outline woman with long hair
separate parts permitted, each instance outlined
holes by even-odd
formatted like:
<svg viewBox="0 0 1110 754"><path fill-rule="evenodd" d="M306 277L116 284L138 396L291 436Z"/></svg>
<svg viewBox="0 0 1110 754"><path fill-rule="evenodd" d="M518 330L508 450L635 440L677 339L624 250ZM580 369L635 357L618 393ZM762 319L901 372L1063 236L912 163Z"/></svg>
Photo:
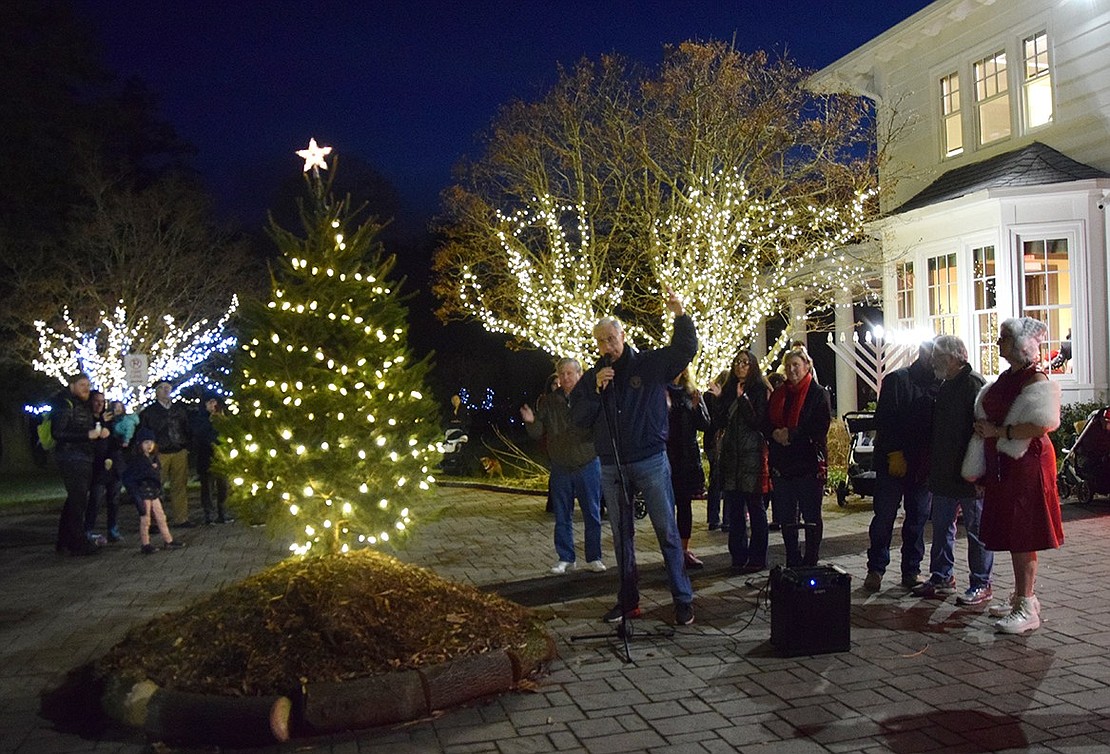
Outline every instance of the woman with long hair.
<svg viewBox="0 0 1110 754"><path fill-rule="evenodd" d="M667 388L669 430L666 449L671 469L671 478L676 510L677 523L687 569L703 567L703 562L688 548L692 532L692 498L705 490L705 479L697 433L709 430L710 424L707 409L694 383L690 368L686 367Z"/></svg>
<svg viewBox="0 0 1110 754"><path fill-rule="evenodd" d="M831 402L827 390L815 381L812 358L803 346L794 346L785 354L783 362L786 381L771 394L764 432L768 440L770 465L774 492L772 500L772 519L781 527L786 553L787 567L817 566L823 530L821 511L824 487L827 477L827 435L831 419ZM805 529L805 548L804 557L799 548L797 534L799 514Z"/></svg>
<svg viewBox="0 0 1110 754"><path fill-rule="evenodd" d="M767 420L768 403L771 389L752 350L741 349L737 352L727 377L714 392L716 397L713 416L713 427L721 432L718 442L718 457L712 467L721 490L729 527L728 545L733 570L739 573L752 573L766 569L769 537L765 495L770 489L767 446L762 430ZM747 524L750 520L750 538Z"/></svg>
<svg viewBox="0 0 1110 754"><path fill-rule="evenodd" d="M990 614L1001 619L994 624L1002 633L1017 634L1040 627L1040 604L1034 592L1039 550L1059 548L1064 539L1057 488L1055 452L1047 435L1060 424L1060 388L1040 369L1041 345L1047 336L1047 325L1029 316L1004 320L1000 327L999 354L1011 365L997 380L980 391L976 404L975 432L964 460L963 477L983 485L985 491L979 537L990 551L1010 551L1016 588L1008 604L990 607Z"/></svg>

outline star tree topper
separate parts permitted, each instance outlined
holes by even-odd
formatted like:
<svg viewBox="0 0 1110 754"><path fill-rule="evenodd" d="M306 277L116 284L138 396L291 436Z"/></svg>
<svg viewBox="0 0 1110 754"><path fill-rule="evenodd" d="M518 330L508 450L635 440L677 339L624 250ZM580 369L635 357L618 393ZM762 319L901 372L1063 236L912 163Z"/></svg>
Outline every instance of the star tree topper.
<svg viewBox="0 0 1110 754"><path fill-rule="evenodd" d="M323 158L332 152L332 147L328 146L319 146L314 138L311 138L307 149L301 150L297 150L296 154L305 160L304 173L312 169L322 169L326 170L328 166Z"/></svg>

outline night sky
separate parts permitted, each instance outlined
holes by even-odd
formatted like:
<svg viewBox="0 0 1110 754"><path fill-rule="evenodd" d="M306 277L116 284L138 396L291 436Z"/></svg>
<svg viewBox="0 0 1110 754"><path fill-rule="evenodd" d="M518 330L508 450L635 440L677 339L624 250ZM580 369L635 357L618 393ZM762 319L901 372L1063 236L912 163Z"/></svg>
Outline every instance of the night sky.
<svg viewBox="0 0 1110 754"><path fill-rule="evenodd" d="M266 207L258 205L312 136L343 154L355 154L386 176L417 216L428 216L437 208L439 192L450 183L451 168L463 154L478 154L474 136L492 120L500 105L514 98L532 99L554 78L556 66L613 51L650 64L660 61L662 46L687 40L734 39L740 49L785 52L803 65L819 69L929 4L924 0L612 0L452 0L380 0L312 2L277 0L185 0L79 0L78 8L94 24L108 66L123 76L138 75L161 97L162 115L199 151L195 162L224 209L252 225L262 223Z"/></svg>

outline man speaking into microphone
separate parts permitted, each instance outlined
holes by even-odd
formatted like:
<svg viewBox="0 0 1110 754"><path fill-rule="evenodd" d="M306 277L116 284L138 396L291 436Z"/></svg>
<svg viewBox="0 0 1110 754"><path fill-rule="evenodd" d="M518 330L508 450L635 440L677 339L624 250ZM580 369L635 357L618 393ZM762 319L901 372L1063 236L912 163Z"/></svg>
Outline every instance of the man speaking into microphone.
<svg viewBox="0 0 1110 754"><path fill-rule="evenodd" d="M603 317L592 330L602 358L581 378L571 397L572 420L580 426L591 428L601 465L601 481L621 577L621 590L617 605L602 618L613 623L640 615L631 503L633 494L641 492L663 555L675 609L675 625L691 625L694 621L692 587L684 565L683 551L676 524L670 466L665 452L668 429L666 385L690 363L698 346L695 324L684 312L683 302L668 287L666 309L675 315L671 341L665 348L640 351L626 341L623 325L615 318Z"/></svg>

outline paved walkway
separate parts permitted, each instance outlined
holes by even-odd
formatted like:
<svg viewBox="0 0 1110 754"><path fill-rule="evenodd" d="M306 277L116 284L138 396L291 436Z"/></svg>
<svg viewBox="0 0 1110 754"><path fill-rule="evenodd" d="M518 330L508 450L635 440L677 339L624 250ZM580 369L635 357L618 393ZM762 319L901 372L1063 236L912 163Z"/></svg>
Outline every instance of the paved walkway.
<svg viewBox="0 0 1110 754"><path fill-rule="evenodd" d="M1066 545L1042 556L1039 589L1046 622L1039 631L1020 637L996 635L982 610L909 598L892 582L876 596L861 591L870 503L858 500L844 510L828 504L824 558L853 574L851 652L782 659L769 648L770 616L759 580L729 576L724 534L696 531L693 544L707 566L695 575L697 624L675 631L660 558L646 521L640 523L639 545L645 618L636 622L631 664L621 661L622 644L597 618L614 603L616 572L546 576L552 556L551 525L540 497L444 488L399 558L515 599L540 611L559 638L560 657L533 691L510 694L399 728L297 742L257 752L590 752L893 752L1026 750L1064 752L1106 752L1110 736L1110 505L1065 506ZM184 551L141 558L134 538L91 559L56 556L52 546L56 512L45 506L34 511L0 515L0 752L154 752L139 734L117 731L80 735L47 711L66 707L52 694L70 670L104 653L133 626L258 570L284 554L261 530L238 525L183 530ZM996 593L1005 597L1013 583L1007 557L996 567ZM957 551L958 579L966 580L963 546ZM782 562L782 551L773 534L772 561ZM572 640L598 631L601 639Z"/></svg>

